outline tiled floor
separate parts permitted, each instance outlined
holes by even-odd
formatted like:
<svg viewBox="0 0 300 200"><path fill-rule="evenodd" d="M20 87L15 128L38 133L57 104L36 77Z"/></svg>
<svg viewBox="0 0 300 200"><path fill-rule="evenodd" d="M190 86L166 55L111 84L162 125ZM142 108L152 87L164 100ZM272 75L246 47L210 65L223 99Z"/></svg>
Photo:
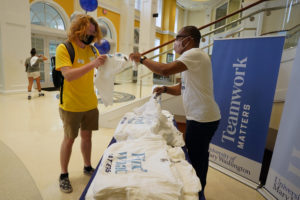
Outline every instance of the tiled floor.
<svg viewBox="0 0 300 200"><path fill-rule="evenodd" d="M26 93L0 95L0 199L10 199L14 200L23 199L39 199L40 196L45 200L65 200L78 199L88 182L89 178L82 173L83 164L80 149L80 138L75 141L69 167L70 179L72 183L74 191L70 194L65 194L60 191L58 185L58 177L60 172L59 155L60 146L63 135L62 124L59 117L58 108L57 92L45 92L45 97L39 97L35 96L28 102ZM208 173L208 182L206 190L206 196L208 200L225 200L229 199L244 200L264 199L257 191L211 168ZM114 129L108 129L100 128L100 130L95 132L93 136L92 161L93 166L96 166L103 152L106 148L113 134ZM139 89L133 84L123 84L121 85L116 85L115 90L121 92L126 92L137 96ZM122 105L122 102L111 107L105 108L101 104L99 108L101 112L107 111L116 106ZM151 91L151 86L143 89L144 95ZM12 162L15 158L19 161ZM30 194L30 192L39 194Z"/></svg>

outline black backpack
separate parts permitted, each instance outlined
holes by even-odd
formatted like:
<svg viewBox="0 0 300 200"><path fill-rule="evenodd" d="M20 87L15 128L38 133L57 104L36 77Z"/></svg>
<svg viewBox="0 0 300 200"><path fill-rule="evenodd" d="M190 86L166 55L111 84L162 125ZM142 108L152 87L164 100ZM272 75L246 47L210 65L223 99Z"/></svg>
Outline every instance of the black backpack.
<svg viewBox="0 0 300 200"><path fill-rule="evenodd" d="M60 88L60 100L61 104L63 103L62 99L63 95L63 90L64 78L61 72L56 70L56 66L55 57L52 57L51 60L53 63L52 73L52 77L53 83L55 88ZM69 41L67 41L63 43L65 45L68 52L69 53L72 64L74 63L75 53L74 48L71 42ZM94 46L90 45L92 50L95 55L95 57L97 57L97 53Z"/></svg>
<svg viewBox="0 0 300 200"><path fill-rule="evenodd" d="M53 83L55 88L62 88L64 80L64 78L61 72L62 71L57 71L56 68L55 57L52 57L51 60L53 63L52 76ZM72 64L73 64L75 55L74 49L72 43L68 41L67 41L63 43L66 47L68 52L69 53Z"/></svg>

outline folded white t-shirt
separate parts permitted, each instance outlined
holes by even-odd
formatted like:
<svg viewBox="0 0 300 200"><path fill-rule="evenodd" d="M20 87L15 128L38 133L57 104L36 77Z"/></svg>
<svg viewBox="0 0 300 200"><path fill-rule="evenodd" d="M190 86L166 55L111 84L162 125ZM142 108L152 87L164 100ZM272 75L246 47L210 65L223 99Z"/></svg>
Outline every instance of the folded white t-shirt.
<svg viewBox="0 0 300 200"><path fill-rule="evenodd" d="M138 139L115 143L108 147L104 153L101 164L98 169L94 179L90 186L85 199L118 200L177 200L182 198L182 193L183 185L181 181L174 173L175 168L171 169L172 165L167 152L167 145L161 136L152 134Z"/></svg>

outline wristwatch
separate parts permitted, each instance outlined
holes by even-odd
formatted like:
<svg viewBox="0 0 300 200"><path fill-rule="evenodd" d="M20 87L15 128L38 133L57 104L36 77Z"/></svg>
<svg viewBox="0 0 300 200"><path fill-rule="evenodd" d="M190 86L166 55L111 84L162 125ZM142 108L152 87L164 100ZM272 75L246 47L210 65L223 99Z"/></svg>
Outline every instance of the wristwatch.
<svg viewBox="0 0 300 200"><path fill-rule="evenodd" d="M167 87L165 86L163 86L163 93L166 93L167 91Z"/></svg>
<svg viewBox="0 0 300 200"><path fill-rule="evenodd" d="M141 56L140 59L140 63L143 64L143 61L148 58L145 56Z"/></svg>

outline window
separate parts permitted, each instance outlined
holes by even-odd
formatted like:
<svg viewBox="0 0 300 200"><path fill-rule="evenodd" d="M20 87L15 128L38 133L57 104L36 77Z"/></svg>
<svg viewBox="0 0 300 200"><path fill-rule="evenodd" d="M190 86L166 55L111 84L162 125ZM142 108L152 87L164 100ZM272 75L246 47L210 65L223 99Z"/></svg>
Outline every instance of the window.
<svg viewBox="0 0 300 200"><path fill-rule="evenodd" d="M161 39L157 38L155 40L155 47L159 46L160 44L160 40ZM158 55L160 53L160 49L156 49L154 52L154 56ZM154 61L159 62L159 57L157 57L153 59Z"/></svg>
<svg viewBox="0 0 300 200"><path fill-rule="evenodd" d="M162 0L158 0L157 3L157 9L158 17L156 19L156 26L161 27L162 21Z"/></svg>
<svg viewBox="0 0 300 200"><path fill-rule="evenodd" d="M103 38L105 39L109 38L107 39L113 39L111 30L108 24L108 23L101 19L98 19L97 21L99 25L102 35Z"/></svg>
<svg viewBox="0 0 300 200"><path fill-rule="evenodd" d="M135 53L139 51L139 47L138 49L139 43L139 29L138 28L134 28L134 41L133 52L135 52Z"/></svg>
<svg viewBox="0 0 300 200"><path fill-rule="evenodd" d="M140 12L141 8L141 0L135 0L135 9L139 10Z"/></svg>
<svg viewBox="0 0 300 200"><path fill-rule="evenodd" d="M31 24L35 24L37 25L44 26L55 29L64 30L65 30L65 24L61 16L57 11L56 9L46 3L37 2L39 3L35 3L31 6L30 11Z"/></svg>
<svg viewBox="0 0 300 200"><path fill-rule="evenodd" d="M225 16L226 16L227 12L227 9L228 3L226 3L216 9L215 21L216 20L217 20ZM226 20L223 20L215 24L215 29L220 27L226 24ZM224 32L225 29L223 28L215 32L215 34L222 32Z"/></svg>

